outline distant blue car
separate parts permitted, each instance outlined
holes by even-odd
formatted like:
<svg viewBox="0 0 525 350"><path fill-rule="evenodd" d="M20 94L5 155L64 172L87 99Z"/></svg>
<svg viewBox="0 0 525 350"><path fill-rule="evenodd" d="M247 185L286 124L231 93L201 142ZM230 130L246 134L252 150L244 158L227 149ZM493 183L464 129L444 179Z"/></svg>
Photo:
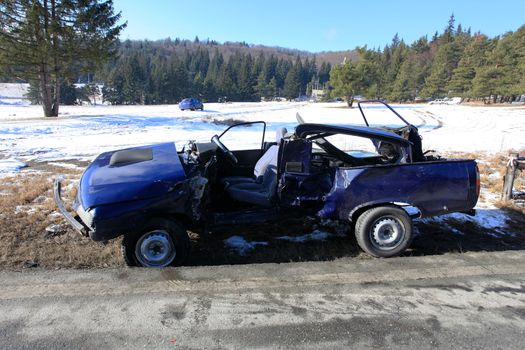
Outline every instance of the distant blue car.
<svg viewBox="0 0 525 350"><path fill-rule="evenodd" d="M182 100L179 104L179 108L183 111L188 109L192 111L199 110L203 111L203 104L200 100L193 98L187 98Z"/></svg>

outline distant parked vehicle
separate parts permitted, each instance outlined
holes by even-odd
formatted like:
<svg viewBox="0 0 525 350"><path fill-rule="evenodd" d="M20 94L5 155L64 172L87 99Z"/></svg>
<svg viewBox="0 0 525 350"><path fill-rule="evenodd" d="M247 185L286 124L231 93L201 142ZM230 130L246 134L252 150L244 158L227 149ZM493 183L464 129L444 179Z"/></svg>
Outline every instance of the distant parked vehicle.
<svg viewBox="0 0 525 350"><path fill-rule="evenodd" d="M179 104L179 108L183 111L188 109L192 111L199 110L203 111L203 104L200 100L193 98L187 98L182 100Z"/></svg>
<svg viewBox="0 0 525 350"><path fill-rule="evenodd" d="M432 101L429 102L429 104L434 105L432 104L437 104L456 105L460 103L461 103L461 97L454 97L452 98L436 99Z"/></svg>

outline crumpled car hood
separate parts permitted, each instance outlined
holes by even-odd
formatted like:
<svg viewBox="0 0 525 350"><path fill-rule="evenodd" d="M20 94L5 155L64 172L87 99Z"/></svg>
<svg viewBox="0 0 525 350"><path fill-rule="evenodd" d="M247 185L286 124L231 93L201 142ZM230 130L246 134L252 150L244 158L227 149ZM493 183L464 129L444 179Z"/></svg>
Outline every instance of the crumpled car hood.
<svg viewBox="0 0 525 350"><path fill-rule="evenodd" d="M151 159L138 160L110 165L112 156L119 151L107 152L99 155L86 169L80 181L79 192L80 203L85 210L107 204L151 198L167 193L176 183L187 178L177 153L174 143L164 143L155 145L139 147L128 149L150 149L152 155Z"/></svg>

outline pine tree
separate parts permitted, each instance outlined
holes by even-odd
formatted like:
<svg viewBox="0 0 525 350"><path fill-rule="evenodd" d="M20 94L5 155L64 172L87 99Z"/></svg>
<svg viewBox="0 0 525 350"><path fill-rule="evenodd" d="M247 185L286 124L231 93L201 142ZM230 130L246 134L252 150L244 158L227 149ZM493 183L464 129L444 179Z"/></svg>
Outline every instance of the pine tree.
<svg viewBox="0 0 525 350"><path fill-rule="evenodd" d="M38 81L45 117L58 116L62 83L70 81L74 73L72 69L80 67L91 68L102 63L113 53L112 46L126 24L117 24L121 14L114 14L113 1L81 0L11 0L0 2L0 67L26 80Z"/></svg>
<svg viewBox="0 0 525 350"><path fill-rule="evenodd" d="M239 99L242 101L254 101L255 93L254 89L255 81L254 77L252 76L253 68L253 61L252 56L248 54L242 58L242 62L239 68L238 77L238 84Z"/></svg>
<svg viewBox="0 0 525 350"><path fill-rule="evenodd" d="M408 49L406 45L403 41L399 39L397 33L396 34L392 41L391 45L385 48L385 59L384 66L386 67L384 72L382 85L383 85L385 89L384 93L387 95L391 93L392 87L401 67L402 64L407 54Z"/></svg>
<svg viewBox="0 0 525 350"><path fill-rule="evenodd" d="M301 66L296 63L288 72L285 79L283 90L283 96L290 100L297 97L301 95Z"/></svg>
<svg viewBox="0 0 525 350"><path fill-rule="evenodd" d="M380 67L378 58L375 52L368 50L366 46L365 47L356 49L359 54L359 59L355 66L355 78L353 85L354 93L369 96L375 96L380 88L378 84L382 73Z"/></svg>
<svg viewBox="0 0 525 350"><path fill-rule="evenodd" d="M342 64L336 65L332 67L330 74L330 85L334 88L331 92L332 97L346 97L348 105L351 107L353 103L353 97L355 93L355 82L357 77L355 65L351 61L347 61Z"/></svg>
<svg viewBox="0 0 525 350"><path fill-rule="evenodd" d="M282 89L284 88L285 80L289 71L290 71L293 65L289 60L285 60L281 58L278 62L276 66L275 75L276 80L278 89Z"/></svg>
<svg viewBox="0 0 525 350"><path fill-rule="evenodd" d="M257 80L257 84L255 88L255 90L259 98L265 98L269 97L268 88L268 84L266 80L266 77L263 71L258 76Z"/></svg>
<svg viewBox="0 0 525 350"><path fill-rule="evenodd" d="M456 69L461 54L456 43L454 41L450 42L447 42L439 46L436 56L433 62L430 74L425 81L425 85L422 94L428 97L441 97L448 94L447 86L452 76L454 69Z"/></svg>
<svg viewBox="0 0 525 350"><path fill-rule="evenodd" d="M454 40L455 32L455 17L453 13L452 13L450 17L446 28L441 39L444 43L448 43L453 41Z"/></svg>
<svg viewBox="0 0 525 350"><path fill-rule="evenodd" d="M276 98L278 95L278 90L277 83L275 77L271 77L270 81L267 86L267 97L272 98Z"/></svg>
<svg viewBox="0 0 525 350"><path fill-rule="evenodd" d="M453 91L454 94L460 95L466 97L472 97L472 82L476 74L476 70L486 64L486 55L490 44L486 36L482 35L476 35L466 47L456 69L454 69L451 79L447 87L448 90Z"/></svg>
<svg viewBox="0 0 525 350"><path fill-rule="evenodd" d="M472 83L472 93L476 96L483 97L484 102L488 96L490 103L490 97L493 96L495 101L496 97L495 92L502 78L503 72L496 67L482 67L477 69L476 75Z"/></svg>
<svg viewBox="0 0 525 350"><path fill-rule="evenodd" d="M234 80L235 74L233 67L231 59L227 64L223 65L219 74L217 82L217 89L221 97L225 98L229 101L234 101L238 100L238 93L236 84Z"/></svg>
<svg viewBox="0 0 525 350"><path fill-rule="evenodd" d="M416 83L415 76L413 73L414 67L415 65L413 59L409 57L402 64L393 86L392 90L390 94L389 98L396 101L411 100L415 97L416 93Z"/></svg>
<svg viewBox="0 0 525 350"><path fill-rule="evenodd" d="M330 73L331 67L330 63L323 62L320 67L318 74L319 79L319 83L323 84L323 83L327 82L330 78Z"/></svg>

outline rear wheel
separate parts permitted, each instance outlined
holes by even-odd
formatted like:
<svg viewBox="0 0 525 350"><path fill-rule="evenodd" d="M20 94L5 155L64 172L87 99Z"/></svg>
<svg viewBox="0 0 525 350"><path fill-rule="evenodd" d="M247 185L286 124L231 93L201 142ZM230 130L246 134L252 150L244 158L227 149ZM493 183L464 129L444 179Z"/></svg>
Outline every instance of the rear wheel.
<svg viewBox="0 0 525 350"><path fill-rule="evenodd" d="M146 229L137 233L125 235L122 244L121 250L125 261L128 266L153 267L180 266L185 260L189 251L189 239L186 231L178 224L173 221L164 219L155 219L150 222Z"/></svg>
<svg viewBox="0 0 525 350"><path fill-rule="evenodd" d="M411 243L413 228L412 221L408 214L402 209L394 206L383 206L367 210L358 217L355 228L355 236L360 247L369 254L376 257L390 257L398 255L405 251Z"/></svg>

